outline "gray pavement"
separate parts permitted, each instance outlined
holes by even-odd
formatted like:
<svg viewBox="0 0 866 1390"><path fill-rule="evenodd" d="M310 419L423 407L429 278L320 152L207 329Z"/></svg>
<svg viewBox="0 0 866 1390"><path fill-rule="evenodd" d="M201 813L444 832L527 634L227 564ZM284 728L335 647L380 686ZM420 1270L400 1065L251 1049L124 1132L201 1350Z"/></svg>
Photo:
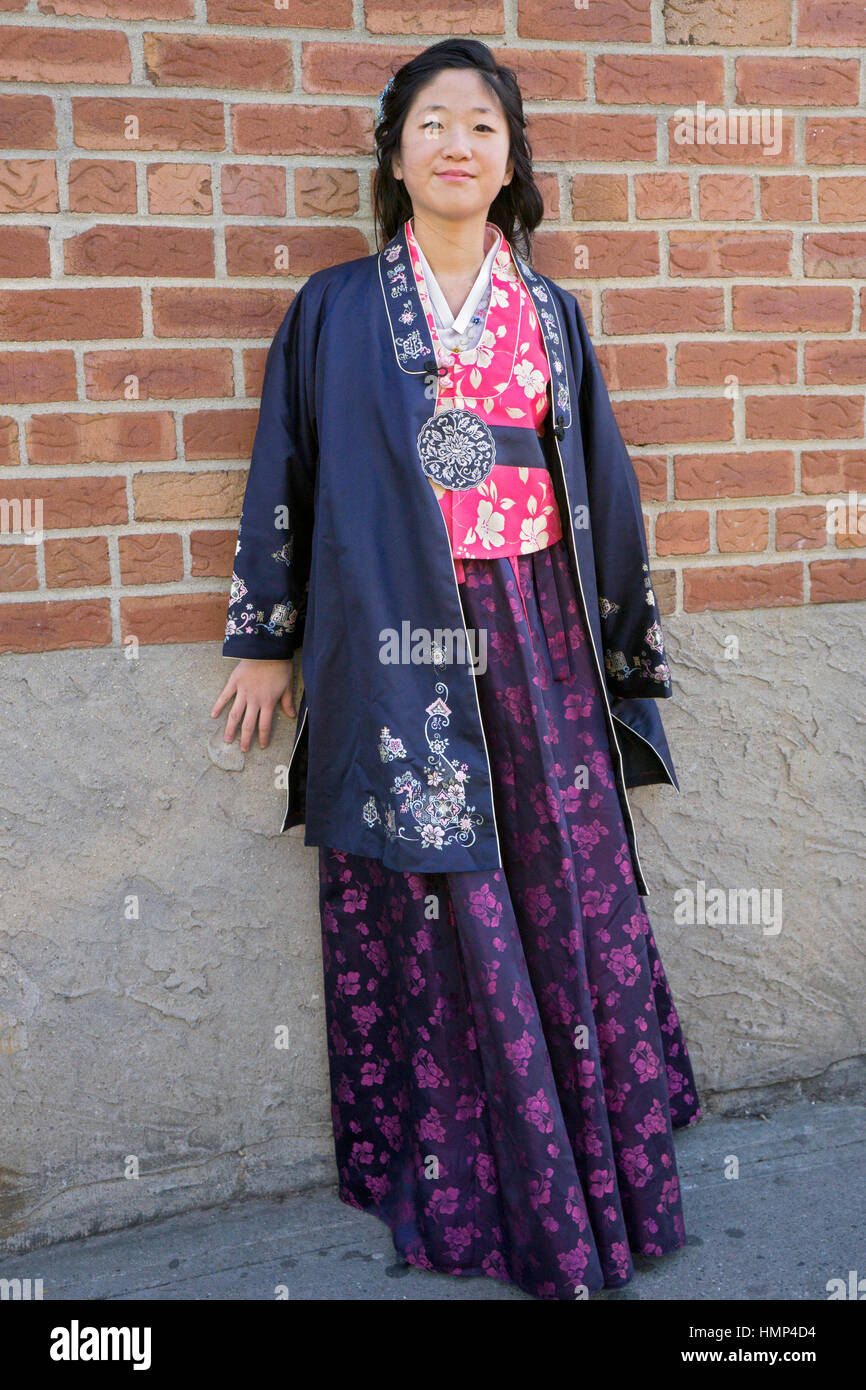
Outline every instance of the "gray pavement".
<svg viewBox="0 0 866 1390"><path fill-rule="evenodd" d="M681 1251L656 1259L634 1256L635 1276L628 1286L591 1295L594 1300L827 1300L829 1280L864 1279L861 1297L866 1296L866 1105L800 1100L761 1117L731 1118L707 1116L691 1129L675 1131L688 1241ZM18 1255L0 1254L0 1278L43 1278L44 1300L349 1300L532 1299L522 1291L493 1279L429 1273L399 1263L386 1225L373 1214L359 1212L340 1202L334 1186L275 1201L258 1199L225 1204ZM726 1178L736 1160L740 1176Z"/></svg>

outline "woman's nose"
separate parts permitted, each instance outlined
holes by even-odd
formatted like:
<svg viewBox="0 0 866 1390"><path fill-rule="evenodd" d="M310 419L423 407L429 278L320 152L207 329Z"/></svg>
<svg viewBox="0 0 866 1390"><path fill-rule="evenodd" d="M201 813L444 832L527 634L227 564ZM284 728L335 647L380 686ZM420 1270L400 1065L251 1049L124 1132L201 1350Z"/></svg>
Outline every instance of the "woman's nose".
<svg viewBox="0 0 866 1390"><path fill-rule="evenodd" d="M452 131L443 136L438 153L452 158L459 157L466 157L471 155L471 146L467 136L458 131Z"/></svg>

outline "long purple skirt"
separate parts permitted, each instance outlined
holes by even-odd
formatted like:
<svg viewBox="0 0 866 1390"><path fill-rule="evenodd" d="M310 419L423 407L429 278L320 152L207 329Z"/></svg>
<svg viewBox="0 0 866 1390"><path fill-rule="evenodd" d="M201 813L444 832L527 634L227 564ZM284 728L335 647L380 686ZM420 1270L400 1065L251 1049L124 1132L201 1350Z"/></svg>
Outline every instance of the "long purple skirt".
<svg viewBox="0 0 866 1390"><path fill-rule="evenodd" d="M658 1256L682 1247L685 1235L673 1132L701 1118L691 1063L645 908L636 887L613 771L603 700L562 538L546 549L522 556L464 560L465 581L459 586L468 627L487 630L487 668L476 680L489 757L503 868L443 874L397 872L372 859L320 847L320 904L333 1128L341 1200L384 1219L403 1261L430 1270L508 1280L539 1299L569 1299L626 1284L634 1276L631 1252ZM588 766L588 786L574 774L580 764Z"/></svg>

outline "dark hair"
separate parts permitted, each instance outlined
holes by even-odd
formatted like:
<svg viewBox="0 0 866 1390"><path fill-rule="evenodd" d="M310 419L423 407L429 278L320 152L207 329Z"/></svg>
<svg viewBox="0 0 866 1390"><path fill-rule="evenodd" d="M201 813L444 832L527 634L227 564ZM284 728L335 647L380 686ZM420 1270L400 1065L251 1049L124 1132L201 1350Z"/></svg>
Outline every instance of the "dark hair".
<svg viewBox="0 0 866 1390"><path fill-rule="evenodd" d="M419 87L444 68L469 68L477 70L502 104L509 127L512 180L503 186L491 205L486 219L494 223L517 252L531 263L531 236L543 217L543 200L532 174L531 148L526 137L522 98L515 74L510 68L497 64L489 47L475 39L446 39L427 48L403 65L393 76L384 97L382 115L374 127L377 161L373 185L374 222L381 249L412 214L412 204L403 180L395 178L392 168L393 154L398 152L405 118Z"/></svg>

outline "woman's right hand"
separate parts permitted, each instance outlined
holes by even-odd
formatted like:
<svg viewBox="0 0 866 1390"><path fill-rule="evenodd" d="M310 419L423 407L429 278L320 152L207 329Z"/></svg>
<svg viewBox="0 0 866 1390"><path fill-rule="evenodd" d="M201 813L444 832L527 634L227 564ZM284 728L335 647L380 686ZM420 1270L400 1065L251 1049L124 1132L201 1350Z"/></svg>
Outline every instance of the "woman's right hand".
<svg viewBox="0 0 866 1390"><path fill-rule="evenodd" d="M260 747L265 748L269 741L274 712L278 701L284 713L291 718L297 717L293 699L293 659L241 659L230 675L211 711L211 718L216 718L230 697L235 697L225 725L224 742L232 744L238 724L242 718L240 747L243 752L248 752L258 721Z"/></svg>

